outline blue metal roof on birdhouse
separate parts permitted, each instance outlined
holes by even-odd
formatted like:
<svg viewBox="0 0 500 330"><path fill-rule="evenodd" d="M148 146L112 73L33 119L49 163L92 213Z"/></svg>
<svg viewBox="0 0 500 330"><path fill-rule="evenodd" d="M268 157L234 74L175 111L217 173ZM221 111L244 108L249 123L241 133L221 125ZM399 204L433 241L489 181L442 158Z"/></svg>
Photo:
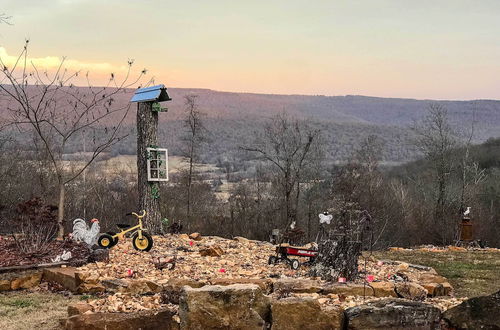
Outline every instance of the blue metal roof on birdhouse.
<svg viewBox="0 0 500 330"><path fill-rule="evenodd" d="M166 87L163 84L150 87L137 89L135 93L130 102L155 102L170 101L171 99L168 94Z"/></svg>

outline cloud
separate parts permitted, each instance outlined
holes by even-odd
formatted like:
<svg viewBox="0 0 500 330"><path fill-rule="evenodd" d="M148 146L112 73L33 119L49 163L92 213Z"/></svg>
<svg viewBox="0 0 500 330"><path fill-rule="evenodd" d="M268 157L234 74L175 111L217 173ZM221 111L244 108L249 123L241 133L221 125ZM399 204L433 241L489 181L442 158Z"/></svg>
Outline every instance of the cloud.
<svg viewBox="0 0 500 330"><path fill-rule="evenodd" d="M63 67L71 71L82 71L87 72L87 71L99 74L106 74L124 72L128 69L126 65L118 66L105 62L98 63L96 62L87 62L74 59L70 59L66 58L64 61ZM62 58L54 56L36 57L32 57L28 56L27 61L28 70L32 68L31 63L39 70L45 70L49 71L57 69L61 64ZM9 68L13 67L18 59L18 56L10 55L4 47L0 47L0 58L4 65Z"/></svg>

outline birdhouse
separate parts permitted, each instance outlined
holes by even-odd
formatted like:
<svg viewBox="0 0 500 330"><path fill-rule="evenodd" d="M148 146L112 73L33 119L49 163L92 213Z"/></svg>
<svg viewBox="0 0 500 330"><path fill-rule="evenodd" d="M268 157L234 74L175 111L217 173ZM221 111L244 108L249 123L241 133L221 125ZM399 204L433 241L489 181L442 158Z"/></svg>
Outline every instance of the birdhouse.
<svg viewBox="0 0 500 330"><path fill-rule="evenodd" d="M147 148L147 167L148 181L158 182L163 181L168 181L168 153L167 149L157 148Z"/></svg>
<svg viewBox="0 0 500 330"><path fill-rule="evenodd" d="M137 89L132 98L130 102L155 102L155 103L173 100L169 96L166 88L162 83L161 85L151 86L153 87L141 88Z"/></svg>

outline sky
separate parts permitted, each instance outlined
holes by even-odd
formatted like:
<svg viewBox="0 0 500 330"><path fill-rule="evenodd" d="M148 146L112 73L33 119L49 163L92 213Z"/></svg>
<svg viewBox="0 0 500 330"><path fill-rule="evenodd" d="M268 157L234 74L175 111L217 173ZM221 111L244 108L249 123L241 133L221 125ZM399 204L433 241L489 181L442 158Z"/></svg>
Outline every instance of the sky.
<svg viewBox="0 0 500 330"><path fill-rule="evenodd" d="M0 59L11 64L29 38L29 58L39 67L53 69L64 55L69 70L89 71L94 85L105 84L111 72L124 75L128 59L134 59L134 70L146 68L156 81L169 87L206 88L223 91L281 94L333 95L362 95L427 99L500 99L500 1L496 0L391 0L247 0L130 1L126 0L0 0L0 12L12 16L10 25L0 24Z"/></svg>

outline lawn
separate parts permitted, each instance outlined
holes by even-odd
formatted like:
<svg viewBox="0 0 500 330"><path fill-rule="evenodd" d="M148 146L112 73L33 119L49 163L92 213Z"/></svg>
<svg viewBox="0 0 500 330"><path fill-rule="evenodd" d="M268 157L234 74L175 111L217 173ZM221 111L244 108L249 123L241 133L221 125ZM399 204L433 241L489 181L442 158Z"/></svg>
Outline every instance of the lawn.
<svg viewBox="0 0 500 330"><path fill-rule="evenodd" d="M430 252L428 251L412 250L414 251L378 251L373 254L380 259L387 259L396 260L433 267L439 274L446 277L455 289L455 295L458 297L471 297L490 294L500 290L500 252L496 251L487 251L473 250L464 252L460 251Z"/></svg>
<svg viewBox="0 0 500 330"><path fill-rule="evenodd" d="M19 330L24 329L28 330L39 329L55 329L59 328L59 319L67 317L67 305L80 299L78 296L66 296L46 291L42 292L14 291L0 294L0 329L5 330Z"/></svg>

